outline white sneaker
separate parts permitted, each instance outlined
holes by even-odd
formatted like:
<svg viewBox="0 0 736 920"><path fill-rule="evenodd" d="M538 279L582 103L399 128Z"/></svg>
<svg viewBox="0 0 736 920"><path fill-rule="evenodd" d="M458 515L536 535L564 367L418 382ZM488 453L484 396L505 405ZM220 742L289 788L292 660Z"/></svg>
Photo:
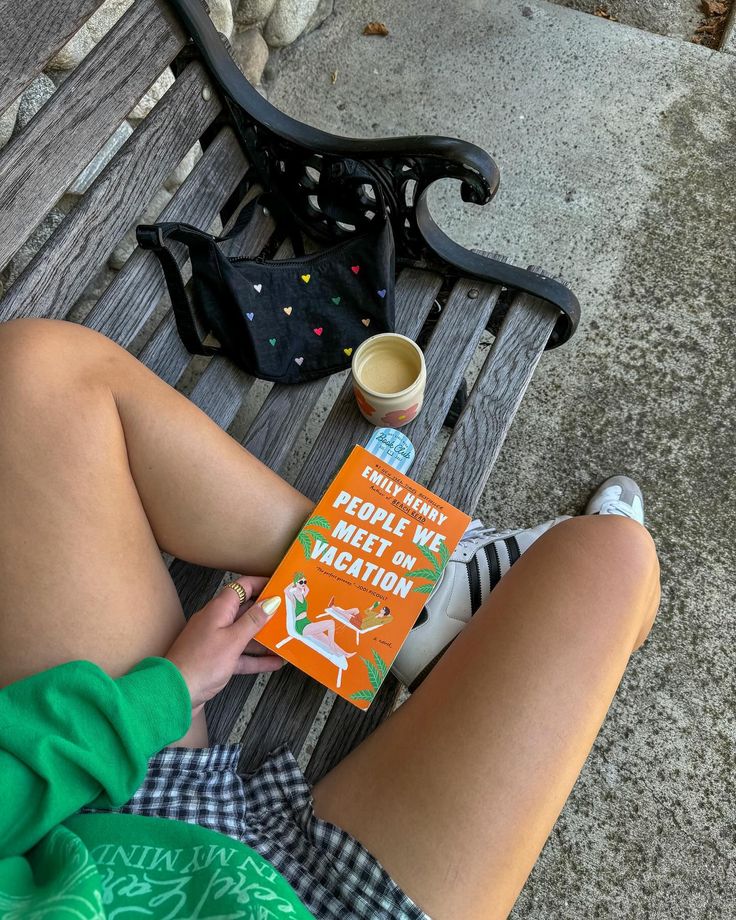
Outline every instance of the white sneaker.
<svg viewBox="0 0 736 920"><path fill-rule="evenodd" d="M643 498L641 490L634 480L626 476L618 475L605 480L596 490L591 497L585 509L585 514L598 514L603 515L612 514L626 516L644 525L644 517Z"/></svg>
<svg viewBox="0 0 736 920"><path fill-rule="evenodd" d="M391 668L392 673L412 691L420 684L449 645L461 631L503 576L523 553L545 532L569 516L562 516L531 528L499 532L485 526L478 520L472 521L459 543L438 583L401 648Z"/></svg>

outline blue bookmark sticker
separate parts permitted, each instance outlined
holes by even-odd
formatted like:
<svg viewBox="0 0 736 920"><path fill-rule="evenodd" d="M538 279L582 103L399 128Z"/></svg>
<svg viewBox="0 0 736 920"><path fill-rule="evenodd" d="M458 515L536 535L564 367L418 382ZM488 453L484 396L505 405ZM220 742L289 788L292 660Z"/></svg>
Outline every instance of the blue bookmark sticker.
<svg viewBox="0 0 736 920"><path fill-rule="evenodd" d="M367 450L400 472L407 473L413 462L415 455L415 449L408 437L398 430L386 427L376 428L366 446Z"/></svg>

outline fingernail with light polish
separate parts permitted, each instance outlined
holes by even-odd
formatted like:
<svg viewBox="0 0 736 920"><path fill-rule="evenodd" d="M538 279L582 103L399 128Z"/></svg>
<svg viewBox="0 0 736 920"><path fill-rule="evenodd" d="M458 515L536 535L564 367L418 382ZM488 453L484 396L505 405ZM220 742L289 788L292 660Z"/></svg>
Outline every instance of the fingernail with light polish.
<svg viewBox="0 0 736 920"><path fill-rule="evenodd" d="M270 617L277 610L281 603L281 597L275 596L266 599L260 602L260 605L266 614Z"/></svg>

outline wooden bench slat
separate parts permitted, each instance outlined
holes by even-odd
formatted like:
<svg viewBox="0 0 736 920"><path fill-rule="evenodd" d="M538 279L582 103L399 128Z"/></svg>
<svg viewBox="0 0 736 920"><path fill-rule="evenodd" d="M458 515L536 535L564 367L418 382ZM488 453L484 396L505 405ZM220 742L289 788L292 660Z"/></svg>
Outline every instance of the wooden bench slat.
<svg viewBox="0 0 736 920"><path fill-rule="evenodd" d="M166 290L166 285L159 261L155 254L138 248L133 253L85 319L84 325L102 332L125 348L131 343L145 323ZM235 136L230 127L225 127L208 147L159 217L160 221L182 221L203 228L209 227L244 174L248 165ZM186 249L175 243L172 248L180 264L184 265Z"/></svg>
<svg viewBox="0 0 736 920"><path fill-rule="evenodd" d="M122 237L163 182L217 115L221 107L201 65L194 62L183 72L153 111L130 137L98 177L74 209L47 241L12 287L0 306L0 321L11 317L47 316L51 318L66 315L109 254L115 242ZM207 99L203 95L203 88L208 88Z"/></svg>
<svg viewBox="0 0 736 920"><path fill-rule="evenodd" d="M184 44L184 33L162 0L138 0L79 65L21 134L12 140L0 156L0 199L3 203L3 232L0 236L0 266L4 266L87 163L94 157L131 109Z"/></svg>
<svg viewBox="0 0 736 920"><path fill-rule="evenodd" d="M0 57L3 69L3 80L0 84L0 114L4 111L40 72L51 58L83 24L102 2L102 0L56 0L52 4L45 0L25 0L21 5L15 0L0 0Z"/></svg>
<svg viewBox="0 0 736 920"><path fill-rule="evenodd" d="M324 687L298 670L288 667L272 675L244 735L241 769L254 770L266 754L280 744L287 741L295 752L300 751L325 692ZM351 384L348 378L295 484L298 489L316 500L324 491L341 462L346 449L357 443L365 443L367 431L373 430L355 410ZM440 288L440 278L425 272L407 271L401 275L396 291L396 328L413 338L417 336ZM330 444L330 454L326 458L321 449L322 444ZM280 705L281 698L289 699L291 705L287 708ZM333 436L338 439L333 453Z"/></svg>
<svg viewBox="0 0 736 920"><path fill-rule="evenodd" d="M523 293L515 298L494 342L464 409L444 450L433 477L433 487L443 495L454 495L453 502L467 508L474 508L481 495L521 401L543 352L559 312L545 302ZM483 463L477 455L479 442L484 444Z"/></svg>

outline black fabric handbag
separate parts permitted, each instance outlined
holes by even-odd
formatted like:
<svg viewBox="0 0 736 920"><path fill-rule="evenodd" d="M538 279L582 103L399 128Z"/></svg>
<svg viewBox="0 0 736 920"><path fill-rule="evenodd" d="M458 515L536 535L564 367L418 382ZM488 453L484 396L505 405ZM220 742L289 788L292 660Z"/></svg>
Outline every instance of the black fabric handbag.
<svg viewBox="0 0 736 920"><path fill-rule="evenodd" d="M180 337L190 354L223 354L252 376L280 383L300 383L332 374L349 367L353 351L369 336L393 330L395 262L393 232L384 208L377 208L369 229L323 251L286 260L273 260L229 257L222 251L221 244L243 230L246 221L240 218L231 232L218 238L184 223L163 223L137 226L138 245L157 253L164 272ZM190 303L176 259L165 244L170 239L187 245L191 260L194 305ZM202 322L212 333L221 347L204 344L197 326ZM302 244L292 235L296 252Z"/></svg>

